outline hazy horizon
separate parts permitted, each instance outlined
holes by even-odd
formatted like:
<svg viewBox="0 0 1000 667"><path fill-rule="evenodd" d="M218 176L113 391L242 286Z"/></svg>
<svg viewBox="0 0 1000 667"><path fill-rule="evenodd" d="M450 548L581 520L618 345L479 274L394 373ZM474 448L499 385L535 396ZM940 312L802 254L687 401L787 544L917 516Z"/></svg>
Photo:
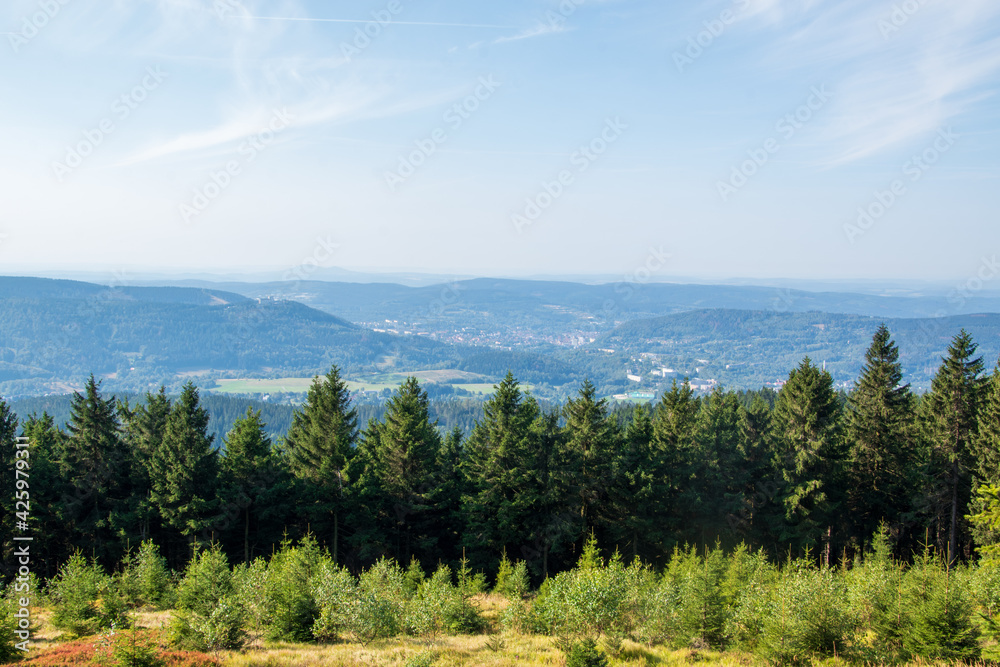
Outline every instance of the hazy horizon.
<svg viewBox="0 0 1000 667"><path fill-rule="evenodd" d="M994 280L999 140L997 84L1000 80L1000 6L995 3L726 0L681 7L645 0L519 0L494 6L441 2L417 6L401 0L331 5L313 0L170 0L124 3L12 0L0 12L0 89L7 91L0 117L9 131L0 161L0 269L7 274L60 270L240 273L289 270L310 263L322 268L459 275L560 276L650 274L652 280L921 280L957 283Z"/></svg>

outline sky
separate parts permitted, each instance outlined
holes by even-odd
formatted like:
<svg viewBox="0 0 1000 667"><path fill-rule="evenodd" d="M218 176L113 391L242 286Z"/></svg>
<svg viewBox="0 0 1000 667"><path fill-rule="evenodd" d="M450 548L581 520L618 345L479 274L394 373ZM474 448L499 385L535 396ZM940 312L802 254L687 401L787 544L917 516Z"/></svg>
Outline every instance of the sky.
<svg viewBox="0 0 1000 667"><path fill-rule="evenodd" d="M7 0L0 9L0 121L5 130L0 151L0 273L29 275L68 269L137 277L153 271L227 273L296 269L300 278L331 268L502 276L614 275L644 280L754 278L982 281L1000 289L998 202L1000 198L1000 4L993 0L731 0L688 3L638 0L506 0L500 3L445 0Z"/></svg>

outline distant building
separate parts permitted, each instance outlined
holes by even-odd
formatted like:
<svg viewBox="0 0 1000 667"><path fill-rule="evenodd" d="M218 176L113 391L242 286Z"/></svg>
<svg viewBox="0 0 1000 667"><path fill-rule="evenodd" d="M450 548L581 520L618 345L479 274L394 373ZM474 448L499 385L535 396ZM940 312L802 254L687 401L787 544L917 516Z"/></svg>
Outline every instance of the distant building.
<svg viewBox="0 0 1000 667"><path fill-rule="evenodd" d="M642 382L642 377L637 375L627 374L627 379L631 381L639 383Z"/></svg>

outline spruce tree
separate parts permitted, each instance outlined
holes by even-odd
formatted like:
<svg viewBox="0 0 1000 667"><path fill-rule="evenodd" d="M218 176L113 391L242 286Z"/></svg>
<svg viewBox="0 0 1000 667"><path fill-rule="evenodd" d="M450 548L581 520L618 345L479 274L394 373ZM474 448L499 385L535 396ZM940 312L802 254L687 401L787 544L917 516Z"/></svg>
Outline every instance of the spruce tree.
<svg viewBox="0 0 1000 667"><path fill-rule="evenodd" d="M316 518L329 517L332 524L329 530L332 541L331 552L336 562L339 550L340 519L345 508L346 498L344 470L353 455L357 436L357 413L350 403L350 393L345 381L341 378L339 368L334 364L324 378L315 377L301 410L296 411L284 445L288 466L296 477L305 483L304 498Z"/></svg>
<svg viewBox="0 0 1000 667"><path fill-rule="evenodd" d="M266 425L261 418L261 411L248 408L244 417L236 421L225 439L225 449L222 461L221 496L227 505L238 509L243 516L243 553L245 562L251 562L250 543L250 531L251 519L274 480L274 462L271 449L272 443L265 430Z"/></svg>
<svg viewBox="0 0 1000 667"><path fill-rule="evenodd" d="M717 386L709 396L701 401L692 453L690 481L682 492L679 500L696 518L693 524L698 529L687 532L689 541L705 544L731 534L732 518L738 514L742 506L743 488L739 481L741 466L739 444L740 405L735 395Z"/></svg>
<svg viewBox="0 0 1000 667"><path fill-rule="evenodd" d="M132 409L126 403L120 411L124 416L125 439L129 447L133 464L132 470L133 500L138 521L140 540L150 539L159 528L159 515L158 510L151 500L152 490L152 455L160 448L172 404L166 394L165 387L161 386L156 394L146 392L145 401Z"/></svg>
<svg viewBox="0 0 1000 667"><path fill-rule="evenodd" d="M207 434L209 415L200 404L199 392L192 382L184 384L180 397L174 403L167 418L161 443L152 453L150 463L152 493L150 499L157 509L164 524L194 543L200 533L212 527L212 513L217 503L216 495L218 478L218 454L212 445L214 437Z"/></svg>
<svg viewBox="0 0 1000 667"><path fill-rule="evenodd" d="M883 522L898 530L911 504L910 499L912 484L914 403L908 384L902 384L902 370L899 361L899 352L886 326L881 324L874 335L861 373L849 398L846 413L846 433L849 450L848 495L847 503L855 537L867 540Z"/></svg>
<svg viewBox="0 0 1000 667"><path fill-rule="evenodd" d="M995 489L1000 483L1000 359L997 364L985 387L980 406L977 438L975 442L974 480L973 487L975 493L969 510L974 514L980 514L987 510L990 488ZM987 523L979 522L973 531L978 545L997 544L1000 540L1000 534Z"/></svg>
<svg viewBox="0 0 1000 667"><path fill-rule="evenodd" d="M17 435L18 419L6 402L0 399L0 467L0 481L5 489L0 500L0 528L3 532L3 550L1 555L5 564L11 562L7 557L14 544L11 537L21 532L15 532L15 462L16 450L15 446ZM12 572L4 570L5 579Z"/></svg>
<svg viewBox="0 0 1000 667"><path fill-rule="evenodd" d="M620 549L634 558L641 555L652 558L658 557L666 540L657 510L657 500L661 492L662 477L653 448L653 422L649 409L645 406L636 406L622 436L621 450L614 460L613 484L610 495L610 501L615 519L613 535Z"/></svg>
<svg viewBox="0 0 1000 667"><path fill-rule="evenodd" d="M533 459L529 443L532 423L539 414L537 403L521 391L519 383L509 371L483 405L483 416L476 423L465 445L465 457L461 467L466 489L463 499L463 512L469 525L465 542L471 549L482 552L482 559L492 558L506 548L519 549L528 540L524 528L527 517L511 511L519 493L530 493L523 483L528 479L527 469Z"/></svg>
<svg viewBox="0 0 1000 667"><path fill-rule="evenodd" d="M101 395L98 383L92 374L85 385L84 393L75 392L71 404L71 415L67 427L68 434L59 456L60 475L64 481L62 501L65 511L66 529L77 534L77 545L86 552L103 559L116 556L129 531L123 520L128 514L127 501L129 497L130 458L123 440L114 397L105 400Z"/></svg>
<svg viewBox="0 0 1000 667"><path fill-rule="evenodd" d="M58 458L62 450L65 434L55 426L53 418L44 411L41 416L29 415L23 426L23 434L30 442L29 453L30 469L31 519L30 523L34 538L32 550L38 557L33 572L44 578L55 576L59 564L65 561L76 547L75 535L66 530L66 513L62 498L62 479L60 475Z"/></svg>
<svg viewBox="0 0 1000 667"><path fill-rule="evenodd" d="M653 441L656 475L660 479L656 501L656 510L668 534L676 537L695 520L692 509L681 504L680 496L687 488L697 465L695 454L699 401L694 394L687 380L680 386L674 381L670 390L664 394L654 411L653 426Z"/></svg>
<svg viewBox="0 0 1000 667"><path fill-rule="evenodd" d="M596 399L596 388L589 380L585 380L576 398L570 400L562 410L565 420L563 440L567 464L573 475L568 479L579 515L579 538L581 546L595 528L608 528L614 523L609 513L608 497L612 486L613 458L618 446L619 436L616 423L608 414L606 399Z"/></svg>
<svg viewBox="0 0 1000 667"><path fill-rule="evenodd" d="M939 541L952 561L958 557L966 533L966 522L972 486L972 471L975 466L974 447L978 437L978 417L984 386L982 357L974 357L977 347L970 334L963 329L953 339L923 403L923 421L931 448L930 465L927 476L930 505L938 527ZM943 538L947 526L947 539Z"/></svg>
<svg viewBox="0 0 1000 667"><path fill-rule="evenodd" d="M771 407L760 394L756 394L748 407L740 409L738 447L742 463L736 474L736 486L742 489L742 506L733 520L733 530L750 544L761 544L766 541L768 527L775 524L774 520L768 521L768 514L774 515L777 506L776 494L781 485L771 460L774 444Z"/></svg>
<svg viewBox="0 0 1000 667"><path fill-rule="evenodd" d="M388 401L383 422L366 431L363 442L364 454L360 461L365 464L358 477L359 498L364 508L374 516L375 523L382 528L386 549L400 562L409 562L414 555L430 566L436 561L440 552L437 529L446 516L447 508L434 502L439 496L442 479L439 461L443 441L430 417L428 396L415 377L406 380Z"/></svg>
<svg viewBox="0 0 1000 667"><path fill-rule="evenodd" d="M779 393L773 416L776 437L774 465L781 475L782 482L779 494L784 510L784 523L778 527L779 539L797 549L816 544L831 530L838 504L839 474L843 463L838 430L840 408L830 374L812 365L807 356L799 366L791 371L787 381ZM827 557L831 545L827 542Z"/></svg>

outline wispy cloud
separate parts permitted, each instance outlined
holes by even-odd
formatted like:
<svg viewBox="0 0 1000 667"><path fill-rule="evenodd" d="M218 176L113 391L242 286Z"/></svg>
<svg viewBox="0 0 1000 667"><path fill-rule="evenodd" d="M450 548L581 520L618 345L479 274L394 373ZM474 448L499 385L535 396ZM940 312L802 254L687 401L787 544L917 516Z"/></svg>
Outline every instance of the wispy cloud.
<svg viewBox="0 0 1000 667"><path fill-rule="evenodd" d="M346 19L332 18L298 17L259 16L250 15L237 18L263 20L299 22L365 24L374 23L374 19ZM394 25L440 27L480 28L491 29L509 29L514 26L487 24L433 22L420 22L391 20L387 24Z"/></svg>
<svg viewBox="0 0 1000 667"><path fill-rule="evenodd" d="M1000 4L979 0L959 3L931 0L919 4L917 10L906 14L896 5L859 0L808 0L761 0L753 9L756 22L746 22L758 38L762 32L777 35L761 65L770 72L815 70L836 91L828 113L817 119L814 128L826 152L820 161L831 166L849 163L919 141L948 123L958 122L962 115L994 91L981 89L1000 72L1000 39L994 37Z"/></svg>
<svg viewBox="0 0 1000 667"><path fill-rule="evenodd" d="M572 31L574 28L568 26L564 23L556 24L539 24L531 28L526 29L514 35L500 37L493 41L497 44L516 41Z"/></svg>

